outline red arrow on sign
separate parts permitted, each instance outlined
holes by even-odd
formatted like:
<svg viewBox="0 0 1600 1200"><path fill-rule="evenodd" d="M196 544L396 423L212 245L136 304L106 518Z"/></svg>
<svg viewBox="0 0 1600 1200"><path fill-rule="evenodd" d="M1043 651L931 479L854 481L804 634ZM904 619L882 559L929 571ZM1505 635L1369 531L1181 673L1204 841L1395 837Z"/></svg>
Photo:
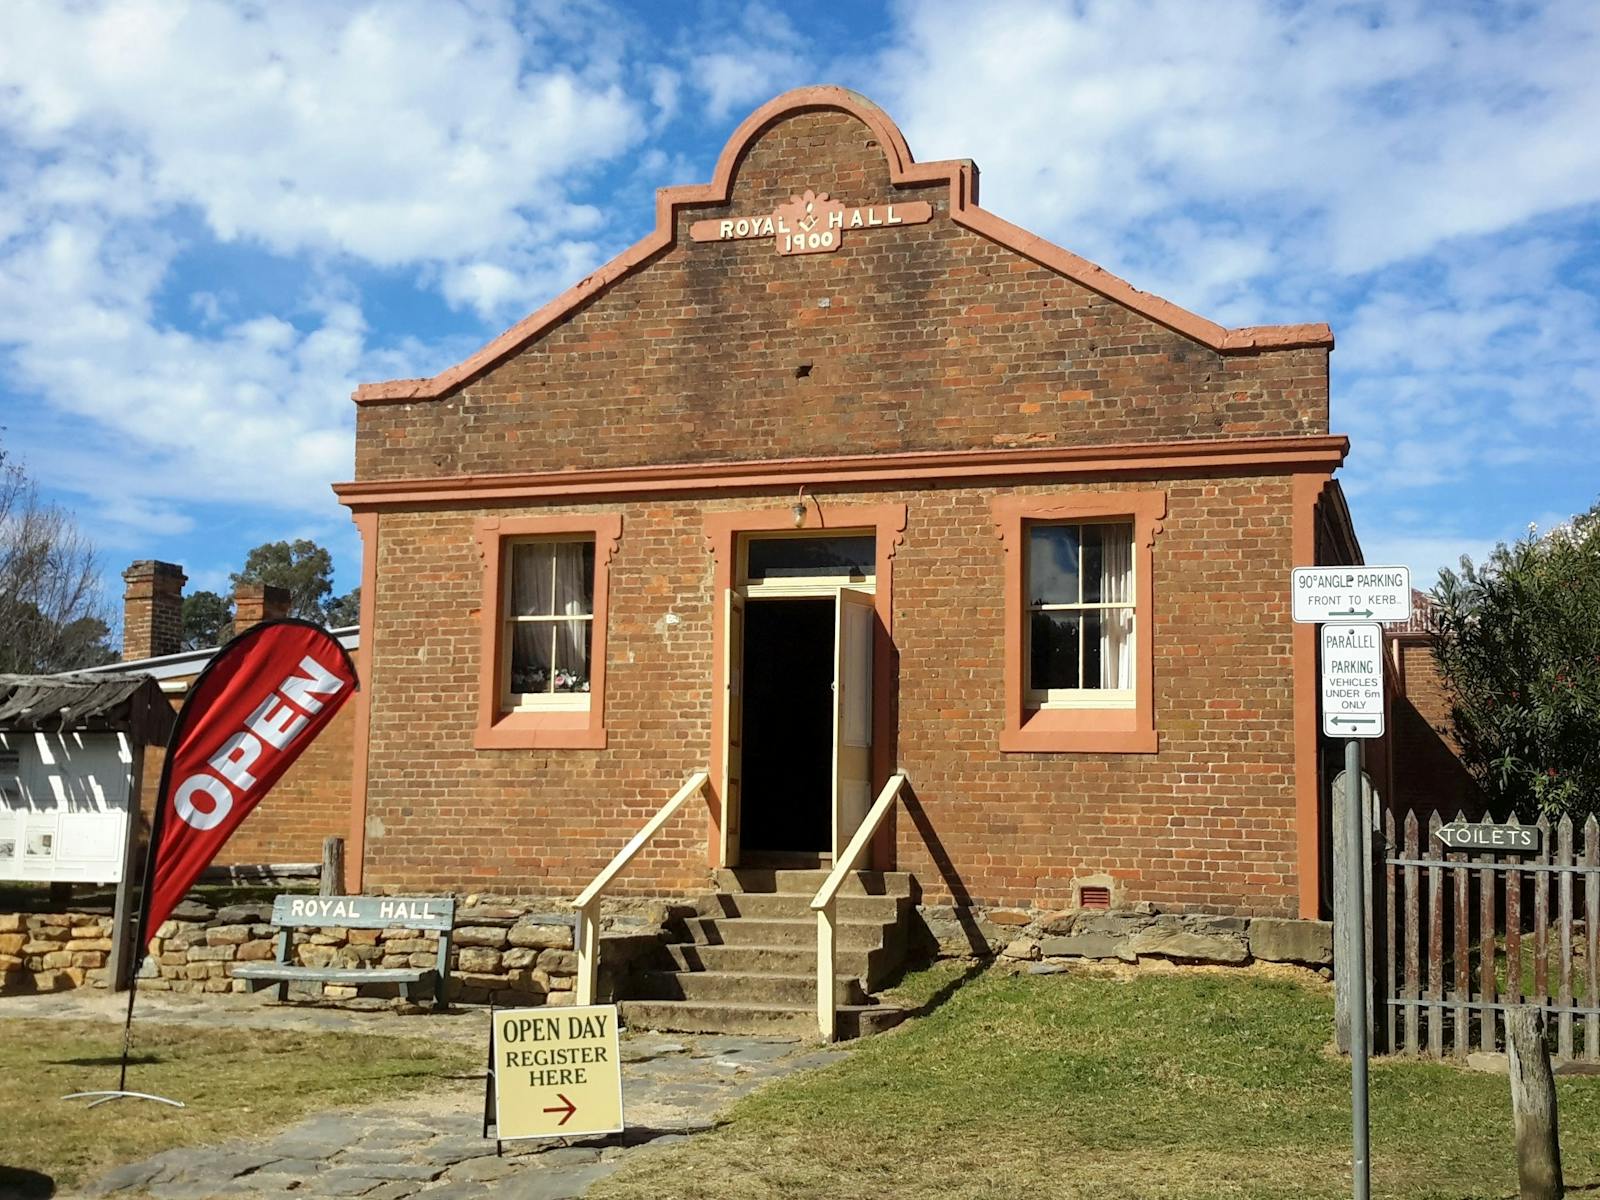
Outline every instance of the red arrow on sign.
<svg viewBox="0 0 1600 1200"><path fill-rule="evenodd" d="M543 1109L544 1113L565 1112L557 1127L564 1126L576 1111L576 1107L563 1093L558 1093L558 1097L562 1102L563 1106L548 1107Z"/></svg>

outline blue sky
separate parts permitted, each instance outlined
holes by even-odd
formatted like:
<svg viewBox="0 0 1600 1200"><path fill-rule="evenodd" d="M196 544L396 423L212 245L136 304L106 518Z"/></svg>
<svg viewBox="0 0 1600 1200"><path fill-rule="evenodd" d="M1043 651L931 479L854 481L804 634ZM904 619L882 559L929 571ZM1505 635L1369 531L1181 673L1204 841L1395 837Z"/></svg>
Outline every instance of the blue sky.
<svg viewBox="0 0 1600 1200"><path fill-rule="evenodd" d="M1408 562L1422 583L1459 557L1590 506L1600 493L1600 4L1192 4L1191 0L797 5L464 0L362 4L6 0L0 19L0 438L99 544L113 599L126 561L150 556L183 563L194 588L222 589L251 546L281 537L311 536L335 552L341 592L358 580L358 539L327 485L352 476L354 384L433 372L453 363L647 231L657 186L705 180L728 134L749 110L789 86L828 81L861 90L896 118L918 158L973 157L982 169L984 205L1156 293L1227 325L1327 320L1334 328L1332 427L1354 439L1343 480L1369 562Z"/></svg>

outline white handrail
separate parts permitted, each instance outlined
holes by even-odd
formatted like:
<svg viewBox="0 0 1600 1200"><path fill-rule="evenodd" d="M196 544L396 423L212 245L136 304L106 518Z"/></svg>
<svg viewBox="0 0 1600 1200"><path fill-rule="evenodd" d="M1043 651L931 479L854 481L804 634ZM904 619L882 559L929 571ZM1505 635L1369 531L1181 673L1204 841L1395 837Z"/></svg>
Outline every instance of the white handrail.
<svg viewBox="0 0 1600 1200"><path fill-rule="evenodd" d="M811 907L817 914L818 977L817 982L817 1013L820 1033L825 1041L833 1041L837 1033L836 959L837 955L836 904L838 893L906 783L906 773L897 771L891 775L811 903Z"/></svg>
<svg viewBox="0 0 1600 1200"><path fill-rule="evenodd" d="M574 944L577 954L576 1003L583 1006L594 1003L598 971L598 923L592 910L602 893L652 836L693 796L709 783L709 772L701 770L692 773L676 793L613 858L573 902L576 913Z"/></svg>

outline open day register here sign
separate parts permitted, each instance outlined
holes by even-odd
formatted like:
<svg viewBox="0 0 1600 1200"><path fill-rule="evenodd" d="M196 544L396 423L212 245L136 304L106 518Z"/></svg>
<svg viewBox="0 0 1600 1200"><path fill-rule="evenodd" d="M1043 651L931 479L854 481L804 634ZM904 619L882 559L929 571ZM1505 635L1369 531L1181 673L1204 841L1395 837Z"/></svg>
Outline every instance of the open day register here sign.
<svg viewBox="0 0 1600 1200"><path fill-rule="evenodd" d="M567 1137L620 1132L623 1128L621 1069L616 1005L497 1010L492 1019L492 1063L497 1135L502 1140L538 1137Z"/></svg>

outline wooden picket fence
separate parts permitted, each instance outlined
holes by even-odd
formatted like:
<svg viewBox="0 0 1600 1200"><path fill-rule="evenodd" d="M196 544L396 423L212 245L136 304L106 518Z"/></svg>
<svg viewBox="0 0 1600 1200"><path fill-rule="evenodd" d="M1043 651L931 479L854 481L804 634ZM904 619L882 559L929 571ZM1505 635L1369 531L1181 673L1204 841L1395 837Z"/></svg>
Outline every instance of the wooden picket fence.
<svg viewBox="0 0 1600 1200"><path fill-rule="evenodd" d="M1514 1005L1529 1004L1543 1008L1558 1057L1600 1062L1600 823L1592 815L1582 826L1581 846L1572 818L1539 819L1540 849L1530 854L1477 854L1449 849L1435 836L1444 821L1434 812L1423 825L1412 810L1399 819L1387 809L1372 857L1370 927L1376 996L1374 1040L1376 1050L1463 1059L1473 1050L1496 1051L1504 1047L1504 1013Z"/></svg>

